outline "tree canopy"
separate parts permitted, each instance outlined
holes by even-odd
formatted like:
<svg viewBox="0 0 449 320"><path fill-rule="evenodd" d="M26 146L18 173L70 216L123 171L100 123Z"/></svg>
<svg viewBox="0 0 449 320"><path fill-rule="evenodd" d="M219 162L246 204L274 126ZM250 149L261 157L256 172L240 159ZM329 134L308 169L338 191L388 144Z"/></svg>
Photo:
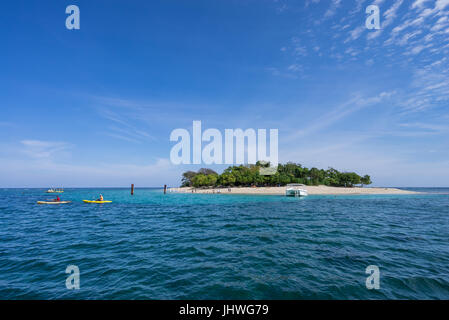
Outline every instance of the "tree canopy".
<svg viewBox="0 0 449 320"><path fill-rule="evenodd" d="M285 164L279 164L274 175L264 175L260 174L260 168L266 168L268 164L259 162L255 165L249 165L231 166L224 170L221 175L210 169L202 168L197 172L189 171L183 173L182 178L182 187L209 187L250 186L284 186L291 183L310 185L322 185L342 187L352 187L355 185L368 185L372 183L370 175L360 176L354 172L340 172L333 168L328 168L327 170L315 168L310 169L298 164L290 162Z"/></svg>

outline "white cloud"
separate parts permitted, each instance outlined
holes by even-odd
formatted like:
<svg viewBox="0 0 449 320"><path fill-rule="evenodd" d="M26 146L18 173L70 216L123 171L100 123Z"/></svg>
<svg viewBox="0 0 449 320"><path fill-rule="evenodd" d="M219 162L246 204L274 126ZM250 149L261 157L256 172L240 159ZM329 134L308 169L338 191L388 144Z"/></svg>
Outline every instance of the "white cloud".
<svg viewBox="0 0 449 320"><path fill-rule="evenodd" d="M133 182L136 186L147 187L157 187L166 184L170 186L178 186L180 182L182 172L187 168L184 167L172 165L168 159L161 158L152 163L142 165L103 163L96 162L89 165L79 165L56 162L30 161L18 160L8 161L4 159L0 160L0 174L2 177L2 187L45 187L52 186L77 187L121 187L128 186Z"/></svg>
<svg viewBox="0 0 449 320"><path fill-rule="evenodd" d="M295 72L298 72L303 71L303 67L301 65L297 64L294 64L290 65L287 69L287 70Z"/></svg>
<svg viewBox="0 0 449 320"><path fill-rule="evenodd" d="M378 95L366 98L360 95L355 96L348 101L339 105L335 108L324 114L310 125L300 130L295 131L286 137L286 141L298 139L320 131L325 128L337 122L362 109L379 103L391 97L396 93L392 91L393 92L382 92Z"/></svg>
<svg viewBox="0 0 449 320"><path fill-rule="evenodd" d="M403 0L397 0L384 14L385 19L382 24L382 28L386 28L388 26L393 23L394 20L397 16L397 12L402 4L403 2Z"/></svg>
<svg viewBox="0 0 449 320"><path fill-rule="evenodd" d="M442 60L438 61L432 65L414 71L411 88L406 97L404 97L398 105L407 113L413 112L413 113L425 111L430 108L437 108L442 106L446 106L449 101L449 73L447 70L441 69L440 64L447 60L443 58Z"/></svg>
<svg viewBox="0 0 449 320"><path fill-rule="evenodd" d="M302 45L301 44L301 39L297 37L293 37L291 40L294 54L298 56L306 56L307 54L307 50L306 46Z"/></svg>
<svg viewBox="0 0 449 320"><path fill-rule="evenodd" d="M336 14L337 11L341 4L342 0L331 0L331 4L327 11L325 13L324 17L327 18L332 16Z"/></svg>
<svg viewBox="0 0 449 320"><path fill-rule="evenodd" d="M345 43L358 39L361 35L366 29L366 27L364 26L359 26L349 32L349 36L345 41Z"/></svg>
<svg viewBox="0 0 449 320"><path fill-rule="evenodd" d="M415 0L411 7L412 9L417 8L422 8L425 3L430 1L432 0Z"/></svg>
<svg viewBox="0 0 449 320"><path fill-rule="evenodd" d="M401 127L422 129L432 131L439 133L448 132L449 130L449 126L445 125L441 125L433 123L414 122L412 123L403 123L399 124Z"/></svg>
<svg viewBox="0 0 449 320"><path fill-rule="evenodd" d="M437 0L435 6L436 9L441 10L442 10L448 6L449 6L449 0Z"/></svg>
<svg viewBox="0 0 449 320"><path fill-rule="evenodd" d="M63 142L56 142L36 140L22 140L21 143L24 148L21 151L31 158L42 159L50 159L56 155L56 154L66 150L70 147L70 144Z"/></svg>

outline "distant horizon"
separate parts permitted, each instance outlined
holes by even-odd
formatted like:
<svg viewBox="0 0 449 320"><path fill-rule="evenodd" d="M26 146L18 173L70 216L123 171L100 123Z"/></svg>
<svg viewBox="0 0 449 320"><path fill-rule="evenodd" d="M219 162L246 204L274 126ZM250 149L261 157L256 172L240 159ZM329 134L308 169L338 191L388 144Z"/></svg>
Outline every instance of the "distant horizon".
<svg viewBox="0 0 449 320"><path fill-rule="evenodd" d="M420 187L412 186L400 186L370 185L368 186L363 186L363 188L418 188L429 189L433 188L438 189L449 189L449 186L445 187L437 186L418 186ZM125 186L127 187L119 186L114 187L108 186L85 186L81 187L79 186L77 187L60 187L63 189L99 189L103 188L108 189L131 189L131 186ZM0 187L0 189L45 189L47 190L53 187ZM134 186L134 190L141 189L164 189L164 186L157 187L153 186L154 187L144 186ZM178 188L181 186L173 186L167 185L167 188ZM346 188L344 187L336 187L339 188ZM231 187L234 188L240 188L238 187ZM227 186L222 188L228 188ZM354 186L357 187L359 186Z"/></svg>

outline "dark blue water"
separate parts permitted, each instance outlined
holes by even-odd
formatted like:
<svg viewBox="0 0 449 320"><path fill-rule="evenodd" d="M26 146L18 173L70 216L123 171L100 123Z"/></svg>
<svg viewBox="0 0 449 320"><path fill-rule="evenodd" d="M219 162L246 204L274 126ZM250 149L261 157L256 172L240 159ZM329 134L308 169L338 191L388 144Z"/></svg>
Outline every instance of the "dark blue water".
<svg viewBox="0 0 449 320"><path fill-rule="evenodd" d="M75 201L70 205L50 206L37 205L35 201L49 198L43 190L31 189L0 190L0 299L449 299L449 191L422 195L401 196L310 196L304 200L278 196L263 196L180 194L164 194L159 190L139 189L132 198L128 190L112 189L106 190L82 189L66 190L62 199ZM81 273L81 290L67 290L65 269L69 265L78 265ZM365 268L369 265L378 265L381 273L380 290L367 290ZM95 199L100 192L115 203L107 205L90 205L82 203L81 199Z"/></svg>

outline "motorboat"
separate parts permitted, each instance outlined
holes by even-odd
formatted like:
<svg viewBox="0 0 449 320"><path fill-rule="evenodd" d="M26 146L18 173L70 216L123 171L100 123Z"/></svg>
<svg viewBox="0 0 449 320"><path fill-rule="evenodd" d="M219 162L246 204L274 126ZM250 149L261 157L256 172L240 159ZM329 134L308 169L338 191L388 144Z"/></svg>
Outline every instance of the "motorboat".
<svg viewBox="0 0 449 320"><path fill-rule="evenodd" d="M54 188L47 190L46 193L64 193L64 191L61 187L61 189L52 189Z"/></svg>
<svg viewBox="0 0 449 320"><path fill-rule="evenodd" d="M303 184L288 184L286 190L286 196L291 197L303 197L308 196L308 192L305 188L304 190L305 185Z"/></svg>

